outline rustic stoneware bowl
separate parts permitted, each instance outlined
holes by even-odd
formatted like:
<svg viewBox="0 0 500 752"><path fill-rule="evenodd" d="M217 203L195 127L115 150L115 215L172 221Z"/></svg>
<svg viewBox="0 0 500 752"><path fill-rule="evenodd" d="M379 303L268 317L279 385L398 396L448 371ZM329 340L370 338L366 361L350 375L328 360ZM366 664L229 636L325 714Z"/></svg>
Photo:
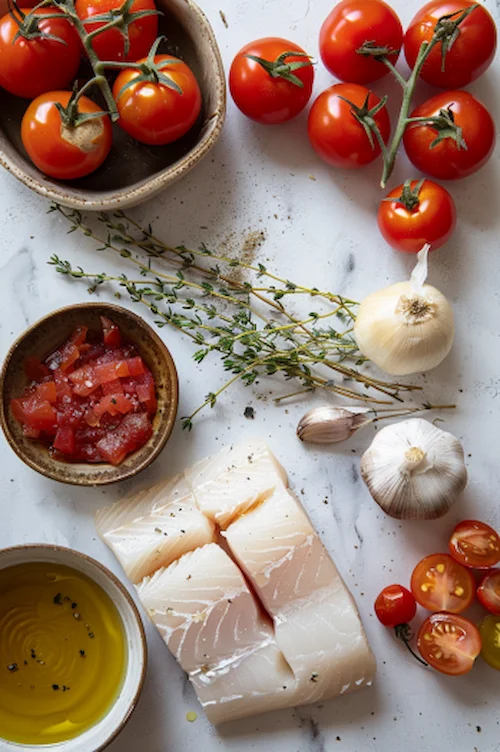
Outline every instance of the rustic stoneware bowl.
<svg viewBox="0 0 500 752"><path fill-rule="evenodd" d="M18 456L33 469L54 480L82 486L94 486L112 483L132 476L149 465L158 455L169 438L175 422L178 404L178 381L176 368L169 351L156 332L137 315L120 306L103 303L75 304L59 309L38 321L19 337L6 356L0 376L0 421L7 440ZM100 331L99 315L107 315L120 327L125 339L135 345L153 374L157 389L158 410L153 420L153 436L142 448L126 457L120 465L67 463L54 459L46 446L24 436L21 425L14 418L10 410L10 399L20 396L28 382L23 366L25 360L30 354L43 359L67 339L77 324L84 324L91 330Z"/></svg>
<svg viewBox="0 0 500 752"><path fill-rule="evenodd" d="M191 67L199 82L203 97L203 104L199 119L188 134L171 145L156 147L142 145L132 139L117 124L113 125L113 147L110 155L102 167L94 173L79 180L63 182L46 177L28 159L20 138L20 122L29 102L0 90L0 163L25 184L42 195L61 204L79 209L96 210L118 209L138 204L152 197L187 173L205 156L218 139L225 117L225 78L223 66L216 40L210 24L198 6L190 0L157 0L157 7L164 14L160 19L160 33L167 38L160 48L160 52L168 52L181 58ZM8 0L0 0L0 17L7 12Z"/></svg>
<svg viewBox="0 0 500 752"><path fill-rule="evenodd" d="M112 600L120 615L126 638L128 656L122 685L119 695L105 717L94 726L79 736L66 742L44 745L31 745L19 744L0 739L0 749L6 752L20 752L28 750L38 750L64 752L99 752L108 746L124 727L131 715L138 701L145 679L147 659L147 648L144 628L138 610L128 592L116 577L106 568L95 560L81 553L63 547L48 545L27 545L0 550L0 569L18 565L36 562L49 562L67 566L80 571L99 585Z"/></svg>

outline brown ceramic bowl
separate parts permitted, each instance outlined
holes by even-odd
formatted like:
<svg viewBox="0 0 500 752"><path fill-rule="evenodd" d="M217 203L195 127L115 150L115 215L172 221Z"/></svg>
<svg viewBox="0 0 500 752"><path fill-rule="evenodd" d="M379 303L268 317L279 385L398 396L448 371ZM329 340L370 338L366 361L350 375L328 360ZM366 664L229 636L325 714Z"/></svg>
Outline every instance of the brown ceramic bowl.
<svg viewBox="0 0 500 752"><path fill-rule="evenodd" d="M137 315L120 306L104 303L83 303L59 309L36 322L13 344L5 359L0 376L0 421L7 440L18 456L33 469L48 477L61 482L84 486L104 485L131 477L149 465L158 455L169 438L175 422L178 404L178 381L176 368L169 351L157 333ZM153 421L153 434L150 440L140 449L126 457L120 465L114 466L106 463L88 464L63 462L53 458L46 446L24 436L21 424L14 419L10 410L10 400L21 395L28 382L23 366L25 359L30 355L43 359L67 339L77 324L84 324L91 330L100 331L99 315L107 315L120 327L125 339L135 345L154 376L157 390L158 409Z"/></svg>
<svg viewBox="0 0 500 752"><path fill-rule="evenodd" d="M117 124L113 125L113 147L109 157L99 170L89 176L73 181L59 181L46 177L31 163L24 149L20 136L20 124L29 101L15 97L2 90L0 94L0 163L26 185L49 199L70 207L92 210L120 209L138 204L152 197L190 171L208 152L218 140L225 118L225 74L217 43L212 29L204 14L192 0L156 0L157 7L164 14L160 18L160 33L167 38L158 51L172 53L181 58L192 68L202 91L203 105L198 121L184 137L171 145L154 147L140 144L127 135ZM0 17L8 11L8 0L0 0Z"/></svg>

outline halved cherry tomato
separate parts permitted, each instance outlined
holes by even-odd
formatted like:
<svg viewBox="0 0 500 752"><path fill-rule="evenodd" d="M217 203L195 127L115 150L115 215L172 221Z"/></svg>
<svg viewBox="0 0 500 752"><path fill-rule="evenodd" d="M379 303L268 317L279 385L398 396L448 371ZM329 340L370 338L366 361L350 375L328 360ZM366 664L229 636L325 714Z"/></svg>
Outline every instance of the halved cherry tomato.
<svg viewBox="0 0 500 752"><path fill-rule="evenodd" d="M322 26L320 34L320 51L323 62L330 72L340 80L354 83L365 84L381 78L389 73L389 69L381 62L370 56L363 55L357 52L364 44L369 42L371 46L384 47L392 51L387 57L394 65L397 61L403 40L403 31L401 23L395 11L382 0L343 0L336 4Z"/></svg>
<svg viewBox="0 0 500 752"><path fill-rule="evenodd" d="M447 89L461 88L475 80L489 67L495 54L497 37L495 22L485 7L470 0L431 0L419 10L410 23L404 39L404 51L409 67L414 67L422 42L430 42L439 19L450 14L457 14L449 20L454 20L465 10L475 5L475 9L459 25L453 42L449 47L443 63L442 50L442 42L437 44L426 59L420 74L422 79L432 85Z"/></svg>
<svg viewBox="0 0 500 752"><path fill-rule="evenodd" d="M308 135L313 148L324 161L333 166L350 169L357 169L371 162L380 155L381 149L374 135L372 143L364 128L354 115L352 105L361 110L366 105L370 111L380 103L380 99L366 88L357 84L344 83L335 85L320 94L313 104L309 115L308 126ZM372 116L379 129L383 140L386 144L390 134L390 120L385 106ZM349 100L350 104L344 100Z"/></svg>
<svg viewBox="0 0 500 752"><path fill-rule="evenodd" d="M396 250L411 253L418 253L427 242L434 251L445 244L453 234L456 224L456 208L452 197L446 189L429 179L423 181L412 181L393 189L380 204L378 214L378 222L380 230L387 243Z"/></svg>
<svg viewBox="0 0 500 752"><path fill-rule="evenodd" d="M121 334L118 326L108 318L104 316L100 317L103 334L103 342L106 347L119 347L121 344Z"/></svg>
<svg viewBox="0 0 500 752"><path fill-rule="evenodd" d="M72 93L63 91L53 91L41 95L30 104L22 118L21 133L23 144L30 158L39 170L52 178L68 180L82 177L96 170L105 160L111 148L112 138L111 122L107 115L88 120L73 128L66 127L62 124L61 115L56 107L56 103L67 106ZM80 113L94 113L101 112L101 108L85 96L81 96L78 103Z"/></svg>
<svg viewBox="0 0 500 752"><path fill-rule="evenodd" d="M469 92L459 90L438 94L415 109L411 114L411 118L429 118L440 116L442 112L462 131L456 134L458 140L446 134L448 125L443 120L443 138L439 142L440 132L434 125L423 122L410 123L404 134L404 147L411 162L421 171L439 179L458 179L473 174L483 166L491 156L495 143L495 124L486 107Z"/></svg>
<svg viewBox="0 0 500 752"><path fill-rule="evenodd" d="M464 617L449 613L434 613L425 620L420 628L417 639L418 648L423 658L438 671L445 674L455 676L462 675L469 672L472 668L475 660L481 651L481 636L475 625Z"/></svg>
<svg viewBox="0 0 500 752"><path fill-rule="evenodd" d="M434 611L445 611L453 613L459 613L464 610L472 603L475 593L475 582L470 572L447 554L433 554L422 559L415 568L411 577L411 590L417 602L425 608Z"/></svg>
<svg viewBox="0 0 500 752"><path fill-rule="evenodd" d="M155 64L170 63L160 71L178 86L182 93L160 82L152 81L140 81L123 90L125 86L141 75L141 70L128 68L119 73L113 87L113 95L116 101L120 117L118 123L130 136L143 143L153 145L164 145L176 141L186 134L195 123L201 111L202 101L200 88L192 71L182 60L170 55L156 55L154 59ZM137 62L146 63L146 59Z"/></svg>
<svg viewBox="0 0 500 752"><path fill-rule="evenodd" d="M230 91L236 105L247 117L264 124L278 124L290 120L303 110L310 98L314 79L314 71L311 61L304 50L296 44L285 39L274 37L267 37L248 44L239 51L232 62L229 77ZM261 62L253 58L259 58Z"/></svg>
<svg viewBox="0 0 500 752"><path fill-rule="evenodd" d="M494 529L485 523L475 520L464 520L454 528L449 543L449 549L453 558L461 564L467 567L482 569L488 569L496 565L500 560L500 538Z"/></svg>
<svg viewBox="0 0 500 752"><path fill-rule="evenodd" d="M92 49L102 61L129 61L134 62L146 56L158 35L158 14L152 14L132 21L128 26L129 50L125 55L125 35L117 28L112 28L98 34L92 39ZM75 7L78 15L85 23L86 30L90 33L104 26L107 21L91 22L92 17L104 14L110 14L117 17L119 9L124 5L124 0L76 0ZM133 13L156 10L154 0L133 0L128 13Z"/></svg>
<svg viewBox="0 0 500 752"><path fill-rule="evenodd" d="M374 605L376 615L379 621L386 627L393 628L409 622L415 617L417 605L414 596L404 587L398 584L394 584L383 589L377 598Z"/></svg>
<svg viewBox="0 0 500 752"><path fill-rule="evenodd" d="M70 84L76 76L80 62L81 44L77 33L69 21L54 7L44 7L30 12L30 8L14 9L0 19L0 86L11 93L23 98L32 99L48 91L63 88ZM21 23L22 14L30 16L27 22L30 26L37 24L42 35L30 39L22 36L17 22ZM59 39L49 38L44 35L52 35ZM59 17L46 18L45 16L55 15Z"/></svg>
<svg viewBox="0 0 500 752"><path fill-rule="evenodd" d="M477 591L477 596L479 601L487 610L496 615L500 615L500 569L493 569L484 575L479 584Z"/></svg>
<svg viewBox="0 0 500 752"><path fill-rule="evenodd" d="M482 642L481 656L485 661L489 665L496 670L500 670L500 616L490 614L485 617L479 626L479 630Z"/></svg>

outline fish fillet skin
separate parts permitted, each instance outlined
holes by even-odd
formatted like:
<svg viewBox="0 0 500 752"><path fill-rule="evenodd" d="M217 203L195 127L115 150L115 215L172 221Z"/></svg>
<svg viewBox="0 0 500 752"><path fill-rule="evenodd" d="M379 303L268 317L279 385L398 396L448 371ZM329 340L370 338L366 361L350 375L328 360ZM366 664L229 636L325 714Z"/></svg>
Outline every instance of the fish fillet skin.
<svg viewBox="0 0 500 752"><path fill-rule="evenodd" d="M304 704L336 696L372 682L376 666L364 632L356 606L328 553L317 535L299 502L285 489L280 489L227 528L225 535L231 553L250 581L267 611L273 618L277 642L298 681L298 686L295 702Z"/></svg>
<svg viewBox="0 0 500 752"><path fill-rule="evenodd" d="M97 531L102 539L114 553L130 580L135 584L162 567L167 566L184 554L215 540L215 525L199 510L186 482L182 476L177 476L171 480L142 491L97 512L95 520Z"/></svg>
<svg viewBox="0 0 500 752"><path fill-rule="evenodd" d="M297 684L292 672L277 645L271 621L260 609L240 570L228 555L216 544L209 544L182 557L177 561L146 579L137 586L139 598L171 651L188 675L211 722L219 723L290 705L296 692Z"/></svg>
<svg viewBox="0 0 500 752"><path fill-rule="evenodd" d="M221 529L225 529L231 521L247 511L277 489L284 488L288 485L286 473L266 444L260 440L254 440L231 447L227 447L217 454L197 463L185 473L186 479L201 511L218 524Z"/></svg>

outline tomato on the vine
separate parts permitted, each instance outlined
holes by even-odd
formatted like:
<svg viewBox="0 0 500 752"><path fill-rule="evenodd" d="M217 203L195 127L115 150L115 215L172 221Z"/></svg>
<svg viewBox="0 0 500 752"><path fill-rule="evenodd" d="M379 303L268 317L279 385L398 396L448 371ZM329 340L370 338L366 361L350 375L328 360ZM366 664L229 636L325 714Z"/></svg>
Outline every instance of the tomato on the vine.
<svg viewBox="0 0 500 752"><path fill-rule="evenodd" d="M0 19L0 87L17 96L32 99L47 91L66 87L76 76L81 56L81 44L77 33L69 21L54 7L45 7L31 11L27 8L15 9ZM57 38L47 38L47 34ZM54 15L58 16L50 18L45 16ZM21 31L18 23L22 24ZM21 33L23 28L25 36Z"/></svg>
<svg viewBox="0 0 500 752"><path fill-rule="evenodd" d="M467 91L458 90L451 92L444 92L433 97L415 109L411 114L411 118L425 118L420 122L411 122L404 133L404 147L411 162L421 171L439 179L458 179L472 174L481 168L489 159L495 144L495 124L490 114L484 105ZM433 118L438 119L429 123L425 121Z"/></svg>
<svg viewBox="0 0 500 752"><path fill-rule="evenodd" d="M491 614L485 617L479 626L479 630L482 642L482 647L481 656L485 661L489 665L496 670L500 670L500 616Z"/></svg>
<svg viewBox="0 0 500 752"><path fill-rule="evenodd" d="M367 42L372 47L387 49L389 59L394 65L397 61L403 40L403 31L401 23L395 11L382 0L341 0L333 9L322 25L320 36L320 53L324 64L331 73L342 81L365 84L381 78L389 73L389 69L381 62L371 55L363 55L357 51Z"/></svg>
<svg viewBox="0 0 500 752"><path fill-rule="evenodd" d="M314 71L311 60L305 51L294 43L281 38L269 37L250 42L240 50L232 62L229 75L229 87L235 104L248 117L262 124L278 124L290 120L303 110L310 98L314 79Z"/></svg>
<svg viewBox="0 0 500 752"><path fill-rule="evenodd" d="M462 675L469 672L472 668L475 660L481 651L481 636L475 625L466 618L450 613L435 613L428 617L421 626L418 634L417 641L418 648L422 656L429 664L442 673L455 676Z"/></svg>
<svg viewBox="0 0 500 752"><path fill-rule="evenodd" d="M376 615L379 621L386 627L393 628L411 621L414 617L416 613L416 602L414 596L404 587L398 584L394 584L384 588L376 599L374 606Z"/></svg>
<svg viewBox="0 0 500 752"><path fill-rule="evenodd" d="M99 117L87 120L74 128L65 126L55 103L67 107L73 94L65 91L47 92L31 102L24 115L21 126L21 133L23 144L31 160L45 174L53 178L68 180L82 177L96 170L104 161L110 150L112 142L112 129L109 117L104 113ZM84 114L101 112L101 108L85 96L81 96L78 101L78 112Z"/></svg>
<svg viewBox="0 0 500 752"><path fill-rule="evenodd" d="M111 28L95 36L92 40L92 48L99 58L104 61L136 61L146 56L158 35L158 14L155 12L136 19L127 24L126 31L129 42L129 48L126 54L125 49L125 36L119 28ZM93 22L89 21L93 16L110 14L110 20L120 9L124 4L124 0L76 0L75 7L78 15L85 24L86 31L90 33L104 26L106 21ZM150 11L156 11L155 0L133 0L128 12L129 16L139 12Z"/></svg>
<svg viewBox="0 0 500 752"><path fill-rule="evenodd" d="M452 197L447 190L438 184L426 179L421 181L410 181L392 190L380 204L378 212L378 223L382 234L388 244L396 250L409 253L418 253L426 243L430 244L432 250L438 249L446 243L452 235L456 225L456 208Z"/></svg>
<svg viewBox="0 0 500 752"><path fill-rule="evenodd" d="M153 60L161 75L161 80L145 80L140 69L128 68L121 71L113 85L113 95L116 101L120 117L118 123L127 133L140 142L151 145L164 145L177 140L186 134L195 123L201 110L202 100L200 88L192 71L182 60L170 55L156 55ZM146 64L150 58L138 62Z"/></svg>
<svg viewBox="0 0 500 752"><path fill-rule="evenodd" d="M459 613L469 607L475 596L475 582L470 572L447 554L433 554L422 559L415 568L411 577L411 590L418 603L429 610L436 611L446 611L452 613Z"/></svg>
<svg viewBox="0 0 500 752"><path fill-rule="evenodd" d="M500 569L493 569L484 575L479 584L477 591L477 596L479 601L487 610L496 615L500 615Z"/></svg>
<svg viewBox="0 0 500 752"><path fill-rule="evenodd" d="M390 135L390 120L385 106L380 107L382 101L366 88L357 84L342 83L332 86L321 94L314 102L310 111L308 123L308 135L313 148L323 160L333 166L351 169L359 168L375 160L381 154L381 148L374 133L369 133L357 117L368 114L376 125L384 142L387 143Z"/></svg>
<svg viewBox="0 0 500 752"><path fill-rule="evenodd" d="M464 566L481 569L488 569L495 566L500 560L500 538L494 529L485 523L475 520L464 520L453 529L449 543L449 547L452 557Z"/></svg>
<svg viewBox="0 0 500 752"><path fill-rule="evenodd" d="M422 42L430 42L433 37L436 25L440 18L454 14L450 21L457 19L461 13L475 6L471 12L457 27L453 43L449 45L443 62L443 42L436 44L425 61L420 75L423 80L430 84L447 89L461 88L476 80L490 65L495 54L497 39L496 27L492 16L483 6L469 0L431 0L416 13L407 30L404 41L404 53L409 66L414 68Z"/></svg>

